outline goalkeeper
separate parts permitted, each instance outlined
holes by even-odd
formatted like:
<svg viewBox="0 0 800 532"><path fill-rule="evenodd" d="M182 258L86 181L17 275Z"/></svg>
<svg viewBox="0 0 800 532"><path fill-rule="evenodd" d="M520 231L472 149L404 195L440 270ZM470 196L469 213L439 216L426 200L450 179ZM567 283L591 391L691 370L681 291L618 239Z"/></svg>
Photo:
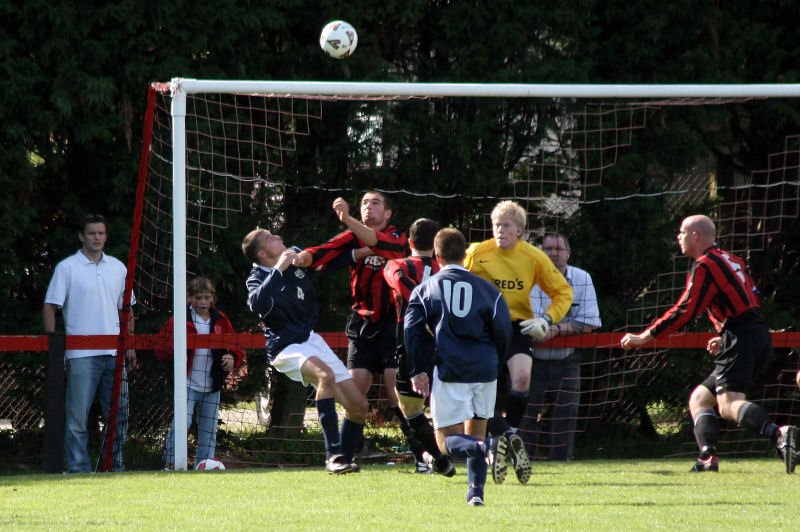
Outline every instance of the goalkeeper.
<svg viewBox="0 0 800 532"><path fill-rule="evenodd" d="M526 224L527 212L514 201L500 201L491 212L493 238L470 245L464 264L467 269L493 283L502 293L508 305L513 323L513 335L511 347L505 364L509 383L501 385L502 379L498 381L498 394L495 417L489 420L487 431L493 435L505 433L509 440L510 454L518 480L525 484L530 476L530 463L521 438L516 434L527 406L530 385L533 351L532 339L538 341L544 339L551 324L561 321L571 307L573 291L563 276L544 252L521 239ZM533 316L530 298L531 291L536 284L553 300L544 315ZM505 421L501 416L506 388L510 383L510 388L505 406L506 416Z"/></svg>

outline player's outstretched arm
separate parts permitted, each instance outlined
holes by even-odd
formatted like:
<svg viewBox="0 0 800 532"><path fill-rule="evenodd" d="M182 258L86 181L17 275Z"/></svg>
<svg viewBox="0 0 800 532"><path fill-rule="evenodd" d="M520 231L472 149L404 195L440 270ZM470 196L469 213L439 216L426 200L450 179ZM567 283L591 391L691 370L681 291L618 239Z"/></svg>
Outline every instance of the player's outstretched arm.
<svg viewBox="0 0 800 532"><path fill-rule="evenodd" d="M343 223L367 246L375 246L378 242L378 238L374 229L367 226L349 214L349 204L342 198L340 197L335 199L332 206L339 220Z"/></svg>
<svg viewBox="0 0 800 532"><path fill-rule="evenodd" d="M621 340L621 347L626 350L638 347L650 342L655 339L649 329L639 334L633 334L629 333L623 336Z"/></svg>

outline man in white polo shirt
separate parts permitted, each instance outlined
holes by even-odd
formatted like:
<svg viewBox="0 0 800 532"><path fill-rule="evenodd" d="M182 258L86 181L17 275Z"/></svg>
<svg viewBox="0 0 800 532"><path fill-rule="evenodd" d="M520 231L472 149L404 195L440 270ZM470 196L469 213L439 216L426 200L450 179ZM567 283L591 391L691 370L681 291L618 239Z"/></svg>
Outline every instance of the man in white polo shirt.
<svg viewBox="0 0 800 532"><path fill-rule="evenodd" d="M580 395L580 351L570 347L541 348L535 346L528 403L523 432L523 436L529 456L563 461L572 459ZM560 233L549 233L544 236L542 248L573 289L573 301L562 322L551 324L548 333L539 343L561 336L588 333L602 325L596 295L591 275L582 269L567 264L571 251L567 237ZM538 419L540 412L547 406L552 427L548 449L539 442L540 429ZM530 295L534 315L539 315L550 306L550 298L536 285Z"/></svg>
<svg viewBox="0 0 800 532"><path fill-rule="evenodd" d="M107 238L107 226L104 216L90 214L82 218L78 235L83 247L75 254L60 262L56 267L45 297L43 319L45 332L54 332L56 327L56 309L62 309L66 335L117 335L120 331L120 316L127 270L124 264L115 258L103 253ZM71 473L91 472L91 463L87 449L89 412L96 396L100 405L104 423L108 423L115 368L116 349L97 350L68 350L64 353L67 384L65 410L65 450L67 471ZM122 448L127 428L128 409L127 398L127 377L123 366L123 381L121 385L112 471L123 471ZM126 354L127 365L132 368L136 365L135 351L129 350ZM133 314L128 324L129 333L133 331Z"/></svg>

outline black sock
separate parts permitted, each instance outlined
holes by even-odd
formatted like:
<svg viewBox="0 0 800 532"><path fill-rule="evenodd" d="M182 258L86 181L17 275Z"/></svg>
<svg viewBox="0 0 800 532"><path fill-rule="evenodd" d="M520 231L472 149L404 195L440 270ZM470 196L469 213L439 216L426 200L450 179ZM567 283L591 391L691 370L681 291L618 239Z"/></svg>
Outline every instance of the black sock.
<svg viewBox="0 0 800 532"><path fill-rule="evenodd" d="M409 448L414 456L417 462L423 462L424 460L423 453L425 449L424 443L417 438L408 420L404 415L398 405L389 407L389 411L394 414L400 425L401 430L404 435Z"/></svg>
<svg viewBox="0 0 800 532"><path fill-rule="evenodd" d="M769 437L776 444L780 433L778 426L771 421L768 415L765 411L755 404L750 402L745 402L740 408L738 414L738 419L739 425L752 431L760 435Z"/></svg>
<svg viewBox="0 0 800 532"><path fill-rule="evenodd" d="M511 429L506 419L500 416L496 416L489 419L487 423L487 435L494 437L501 435Z"/></svg>
<svg viewBox="0 0 800 532"><path fill-rule="evenodd" d="M408 421L402 412L402 411L398 405L389 406L388 410L395 416L399 423L402 431L406 437L412 434L411 427Z"/></svg>
<svg viewBox="0 0 800 532"><path fill-rule="evenodd" d="M522 419L526 409L529 395L529 391L519 391L511 389L508 398L506 412L506 418L509 425L514 428L519 428Z"/></svg>
<svg viewBox="0 0 800 532"><path fill-rule="evenodd" d="M715 454L718 434L718 424L715 411L709 409L705 409L697 413L694 417L694 431L695 439L702 454Z"/></svg>
<svg viewBox="0 0 800 532"><path fill-rule="evenodd" d="M408 420L414 434L424 447L434 458L438 458L442 454L438 447L432 425L430 419L425 415L423 411L412 416Z"/></svg>

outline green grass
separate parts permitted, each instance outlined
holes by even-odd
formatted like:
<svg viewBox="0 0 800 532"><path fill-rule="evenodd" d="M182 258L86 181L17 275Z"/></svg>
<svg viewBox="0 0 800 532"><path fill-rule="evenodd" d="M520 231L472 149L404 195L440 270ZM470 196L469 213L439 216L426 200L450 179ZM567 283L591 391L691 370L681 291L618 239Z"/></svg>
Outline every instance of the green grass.
<svg viewBox="0 0 800 532"><path fill-rule="evenodd" d="M360 474L331 477L318 468L229 470L222 472L146 472L81 475L21 475L0 477L0 529L30 530L53 529L86 530L379 530L593 530L796 530L800 475L785 475L781 461L764 459L722 460L720 473L688 474L691 460L579 461L568 463L536 463L530 483L524 487L510 477L504 485L486 485L486 508L470 508L465 504L466 482L464 464L460 464L455 478L413 474L411 465L365 466Z"/></svg>

